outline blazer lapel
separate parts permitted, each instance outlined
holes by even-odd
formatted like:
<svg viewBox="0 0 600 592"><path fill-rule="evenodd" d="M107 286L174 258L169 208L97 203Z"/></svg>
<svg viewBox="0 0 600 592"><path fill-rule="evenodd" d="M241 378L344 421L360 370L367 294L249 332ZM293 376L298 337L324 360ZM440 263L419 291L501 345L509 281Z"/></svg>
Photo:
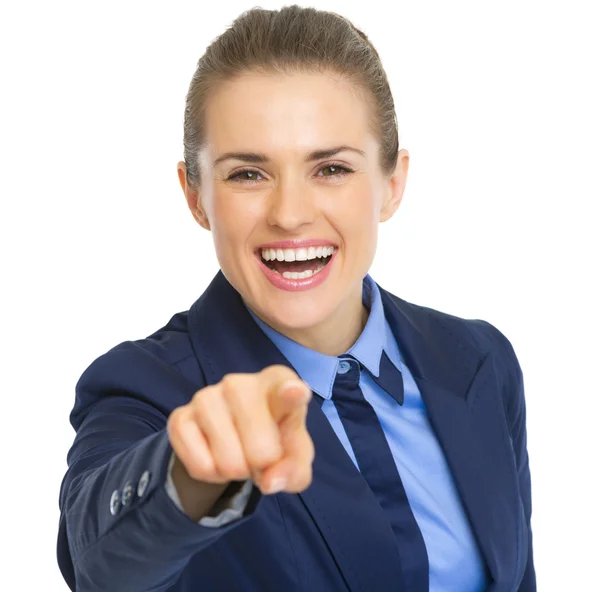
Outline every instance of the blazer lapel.
<svg viewBox="0 0 600 592"><path fill-rule="evenodd" d="M380 288L386 317L423 397L431 424L444 452L473 531L493 580L491 591L511 580L511 568L517 574L520 549L524 536L521 505L513 450L506 424L502 400L500 378L497 374L492 353L484 352L470 344L461 332L444 325L440 314L407 302Z"/></svg>
<svg viewBox="0 0 600 592"><path fill-rule="evenodd" d="M377 500L349 457L317 402L318 395L314 394L308 408L307 427L315 446L312 484L298 496L322 534L350 590L377 590L381 592L406 592L403 586L400 559L394 535L388 520ZM228 373L236 372L252 373L274 364L292 365L261 330L248 313L239 296L220 271L205 292L190 309L189 326L193 347L205 375L207 384L216 384Z"/></svg>
<svg viewBox="0 0 600 592"><path fill-rule="evenodd" d="M522 524L517 521L520 510L517 478L509 436L505 426L499 383L492 356L476 348L446 327L435 312L409 303L380 288L386 318L424 399L432 425L446 456L474 533L493 579L498 579L501 566L518 565L519 545L523 540ZM402 582L401 560L389 521L374 496L347 454L317 402L315 393L308 409L307 426L315 446L312 483L299 497L322 534L350 589L407 592ZM226 374L234 372L257 372L272 364L292 365L260 329L248 313L240 297L220 271L205 292L189 310L189 327L192 343L208 384L219 382Z"/></svg>

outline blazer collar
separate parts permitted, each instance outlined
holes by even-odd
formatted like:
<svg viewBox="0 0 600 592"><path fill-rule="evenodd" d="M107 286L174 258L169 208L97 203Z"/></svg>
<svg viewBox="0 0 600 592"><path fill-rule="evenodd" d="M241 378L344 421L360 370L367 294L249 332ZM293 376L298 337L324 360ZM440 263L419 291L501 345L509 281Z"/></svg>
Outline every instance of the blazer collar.
<svg viewBox="0 0 600 592"><path fill-rule="evenodd" d="M442 313L406 302L379 287L385 314L405 360L421 392L434 430L445 453L465 509L493 580L507 564L517 566L521 533L516 518L518 484L509 442L504 433L497 430L502 413L500 393L479 397L484 389L498 389L492 357L481 351L442 322ZM307 427L315 445L312 484L299 495L325 539L351 590L375 589L382 592L403 590L401 561L392 529L380 505L349 457L321 409L315 394L308 408ZM228 373L254 373L274 364L292 365L253 320L238 293L219 271L207 289L191 307L188 320L193 349L209 385L217 383Z"/></svg>

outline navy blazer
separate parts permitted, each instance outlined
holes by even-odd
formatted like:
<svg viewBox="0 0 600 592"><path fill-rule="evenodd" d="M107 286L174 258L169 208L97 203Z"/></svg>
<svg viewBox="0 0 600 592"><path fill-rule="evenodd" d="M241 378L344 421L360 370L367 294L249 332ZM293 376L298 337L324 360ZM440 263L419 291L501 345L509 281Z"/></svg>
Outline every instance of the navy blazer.
<svg viewBox="0 0 600 592"><path fill-rule="evenodd" d="M175 314L167 325L145 339L122 342L92 362L77 382L75 403L70 418L77 435L68 454L68 468L60 489L60 520L57 551L59 566L71 590L198 592L202 591L287 592L409 592L402 581L402 561L390 523L369 487L352 462L320 408L316 393L308 407L307 426L315 445L312 483L303 493L264 495L254 486L243 518L218 528L203 527L179 510L164 489L171 448L166 430L166 419L174 408L187 403L198 389L216 383L229 373L256 372L272 364L291 365L251 318L239 295L220 271L189 311ZM422 395L433 427L443 449L492 580L489 592L536 591L532 547L530 474L526 441L526 412L521 368L510 342L499 330L483 320L464 319L405 301L380 288L386 317ZM122 503L114 504L114 491L121 492Z"/></svg>

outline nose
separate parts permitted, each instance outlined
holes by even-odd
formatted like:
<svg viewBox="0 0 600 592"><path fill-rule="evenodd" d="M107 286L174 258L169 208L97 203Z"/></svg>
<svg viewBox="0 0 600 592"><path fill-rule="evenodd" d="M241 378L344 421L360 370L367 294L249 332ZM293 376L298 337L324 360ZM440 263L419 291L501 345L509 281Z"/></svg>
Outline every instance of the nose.
<svg viewBox="0 0 600 592"><path fill-rule="evenodd" d="M294 231L304 225L313 223L318 215L315 192L313 188L308 187L299 180L288 178L280 180L270 194L267 219L268 225L277 226L288 232Z"/></svg>

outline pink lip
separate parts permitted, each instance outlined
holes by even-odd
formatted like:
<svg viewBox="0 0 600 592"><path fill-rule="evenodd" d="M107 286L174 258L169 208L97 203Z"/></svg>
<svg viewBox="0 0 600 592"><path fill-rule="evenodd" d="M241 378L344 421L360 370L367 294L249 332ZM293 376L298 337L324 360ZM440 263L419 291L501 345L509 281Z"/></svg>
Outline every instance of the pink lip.
<svg viewBox="0 0 600 592"><path fill-rule="evenodd" d="M322 270L310 277L297 280L285 278L280 274L272 270L264 264L259 252L256 256L260 269L273 286L286 291L302 291L314 288L319 286L326 280L330 273L338 251L336 248L330 260ZM330 243L315 243L321 245ZM265 247L263 248L274 248L276 247Z"/></svg>
<svg viewBox="0 0 600 592"><path fill-rule="evenodd" d="M312 246L337 246L336 244L330 241L321 239L298 239L294 240L288 240L271 242L259 246L258 250L269 248L277 249L294 248L304 248Z"/></svg>

